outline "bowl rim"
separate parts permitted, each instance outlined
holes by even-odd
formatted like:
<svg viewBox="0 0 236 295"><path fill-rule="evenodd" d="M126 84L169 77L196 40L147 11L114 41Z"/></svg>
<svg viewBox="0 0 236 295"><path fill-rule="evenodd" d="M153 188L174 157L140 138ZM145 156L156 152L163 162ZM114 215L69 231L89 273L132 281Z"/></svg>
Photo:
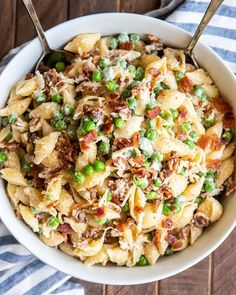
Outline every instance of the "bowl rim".
<svg viewBox="0 0 236 295"><path fill-rule="evenodd" d="M219 238L216 243L208 248L208 250L199 254L191 261L182 263L180 266L176 266L172 271L165 271L164 274L157 276L154 271L150 278L138 279L133 277L126 280L117 278L117 279L107 277L102 279L92 278L88 279L88 275L84 274L83 272L78 275L76 275L74 271L70 271L67 267L66 273L76 278L91 282L103 284L128 285L141 284L155 281L170 277L187 269L198 263L214 251L229 235L233 230L236 225L236 219ZM101 13L77 17L59 24L46 31L46 34L51 34L60 27L68 23L75 23L79 20L83 19L109 16L120 17L124 16L127 17L137 17L149 20L151 19L155 24L161 23L168 27L177 29L179 31L184 33L188 38L192 37L190 33L168 22L148 16L132 13L108 12L106 13ZM0 217L10 232L16 239L17 241L38 258L45 263L57 269L62 272L64 272L64 268L59 261L53 261L55 262L48 261L46 255L42 252L37 252L37 250L26 243L23 236L14 228L14 224L20 222L17 220L9 220L7 215L5 215L3 211L0 210ZM38 37L36 37L20 50L11 60L6 66L0 75L0 80L9 65L13 64L19 55L23 55L26 50L36 44ZM224 63L222 59L209 47L198 40L199 44L219 61L223 67L227 69L229 75L233 78L236 78L228 65ZM61 255L69 256L61 252ZM3 196L7 198L7 193ZM154 266L146 266L150 268ZM128 269L132 271L132 268Z"/></svg>

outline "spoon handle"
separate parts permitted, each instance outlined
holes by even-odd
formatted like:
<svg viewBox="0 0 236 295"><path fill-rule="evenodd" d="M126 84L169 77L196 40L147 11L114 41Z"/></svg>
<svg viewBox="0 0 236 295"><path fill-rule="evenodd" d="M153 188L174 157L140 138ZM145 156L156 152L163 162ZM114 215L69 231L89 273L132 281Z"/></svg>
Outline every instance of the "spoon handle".
<svg viewBox="0 0 236 295"><path fill-rule="evenodd" d="M190 42L185 51L186 52L191 55L192 53L192 51L201 35L204 30L206 26L209 22L217 10L224 0L211 0L211 1L200 23Z"/></svg>
<svg viewBox="0 0 236 295"><path fill-rule="evenodd" d="M50 46L49 45L44 32L37 15L33 4L31 0L22 0L34 25L43 48L43 50L45 54L50 52L51 50Z"/></svg>

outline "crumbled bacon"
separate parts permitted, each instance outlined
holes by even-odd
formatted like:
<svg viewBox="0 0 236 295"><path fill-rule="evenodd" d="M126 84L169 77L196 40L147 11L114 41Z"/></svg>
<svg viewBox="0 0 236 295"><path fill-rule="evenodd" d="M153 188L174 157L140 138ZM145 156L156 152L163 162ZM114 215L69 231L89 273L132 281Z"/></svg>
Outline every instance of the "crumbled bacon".
<svg viewBox="0 0 236 295"><path fill-rule="evenodd" d="M3 145L5 145L5 149L8 151L14 151L15 150L19 147L19 143L18 143L14 141L12 142L8 142Z"/></svg>
<svg viewBox="0 0 236 295"><path fill-rule="evenodd" d="M141 207L137 205L134 206L134 210L136 213L140 213L144 211L145 210Z"/></svg>
<svg viewBox="0 0 236 295"><path fill-rule="evenodd" d="M190 93L193 89L193 83L186 75L184 78L179 81L179 86L180 90L181 90L186 93Z"/></svg>
<svg viewBox="0 0 236 295"><path fill-rule="evenodd" d="M61 232L63 234L70 234L72 232L72 228L71 227L68 223L63 223L65 224L61 224L59 227L59 232Z"/></svg>
<svg viewBox="0 0 236 295"><path fill-rule="evenodd" d="M123 138L115 138L114 142L113 143L113 148L112 146L113 151L117 151L126 147L128 147L132 146L132 141L131 139Z"/></svg>
<svg viewBox="0 0 236 295"><path fill-rule="evenodd" d="M183 106L182 106L178 108L179 116L181 119L186 119L188 113L187 109Z"/></svg>
<svg viewBox="0 0 236 295"><path fill-rule="evenodd" d="M99 230L95 228L92 228L88 230L82 235L84 239L85 238L98 239L102 237L103 231Z"/></svg>
<svg viewBox="0 0 236 295"><path fill-rule="evenodd" d="M156 76L157 78L160 73L161 73L158 69L154 68L150 68L148 71L149 74L156 78Z"/></svg>
<svg viewBox="0 0 236 295"><path fill-rule="evenodd" d="M179 234L179 238L184 239L186 240L186 238L187 240L190 234L190 226L188 225L186 226L181 230Z"/></svg>
<svg viewBox="0 0 236 295"><path fill-rule="evenodd" d="M33 165L31 168L29 173L27 174L32 177L33 177L32 181L32 185L34 188L38 188L42 189L44 187L45 183L45 179L39 177L39 174L42 169L41 165Z"/></svg>
<svg viewBox="0 0 236 295"><path fill-rule="evenodd" d="M58 74L55 69L52 69L48 70L49 71L43 73L43 77L45 82L45 85L48 86L54 85L54 86L58 83L60 79Z"/></svg>
<svg viewBox="0 0 236 295"><path fill-rule="evenodd" d="M97 106L85 104L84 106L83 104L83 114L89 116L91 116L97 119L98 120L102 119L103 113L102 109Z"/></svg>
<svg viewBox="0 0 236 295"><path fill-rule="evenodd" d="M181 250L183 246L183 241L181 240L175 240L172 245L172 249L178 251L176 250Z"/></svg>
<svg viewBox="0 0 236 295"><path fill-rule="evenodd" d="M113 93L109 93L108 98L110 100L114 101L119 99L120 97L120 95L116 93L112 92Z"/></svg>
<svg viewBox="0 0 236 295"><path fill-rule="evenodd" d="M153 42L160 41L159 37L158 37L155 35L151 34L147 34L147 39L149 42Z"/></svg>
<svg viewBox="0 0 236 295"><path fill-rule="evenodd" d="M208 134L204 134L198 139L197 144L197 145L203 149L207 149L205 148L208 147L213 151L221 150L219 149L222 147L222 143L218 136L216 134L206 135Z"/></svg>
<svg viewBox="0 0 236 295"><path fill-rule="evenodd" d="M127 179L122 179L118 178L120 179L112 179L108 181L108 186L112 195L112 202L119 205L122 202L126 195L130 187L129 180Z"/></svg>
<svg viewBox="0 0 236 295"><path fill-rule="evenodd" d="M104 134L107 135L111 133L113 131L114 127L113 123L110 117L106 115L105 115L103 120L103 124L101 125L101 129Z"/></svg>
<svg viewBox="0 0 236 295"><path fill-rule="evenodd" d="M34 117L30 120L29 125L29 129L31 134L32 133L41 129L42 125L41 127L41 118L39 117Z"/></svg>
<svg viewBox="0 0 236 295"><path fill-rule="evenodd" d="M171 152L170 158L168 162L167 163L167 167L160 172L160 176L163 180L168 177L172 174L173 174L173 172L177 170L179 163L180 159L177 157L175 152Z"/></svg>
<svg viewBox="0 0 236 295"><path fill-rule="evenodd" d="M232 111L232 107L225 101L221 98L215 98L212 102L213 105L219 112L224 113L228 113Z"/></svg>
<svg viewBox="0 0 236 295"><path fill-rule="evenodd" d="M142 153L141 155L136 155L133 159L134 163L140 166L143 166L144 165L145 157Z"/></svg>
<svg viewBox="0 0 236 295"><path fill-rule="evenodd" d="M188 134L188 133L181 131L179 131L176 135L177 139L178 139L183 142L186 138L187 140Z"/></svg>
<svg viewBox="0 0 236 295"><path fill-rule="evenodd" d="M91 76L92 73L95 69L96 71L96 68L94 64L90 62L85 62L84 67L83 65L83 70L87 75Z"/></svg>
<svg viewBox="0 0 236 295"><path fill-rule="evenodd" d="M132 42L128 41L126 42L122 42L119 44L119 48L125 50L132 50L133 49L133 45Z"/></svg>
<svg viewBox="0 0 236 295"><path fill-rule="evenodd" d="M163 219L162 222L162 227L169 229L171 229L172 225L172 220L169 218L165 218L167 219Z"/></svg>
<svg viewBox="0 0 236 295"><path fill-rule="evenodd" d="M192 218L192 223L198 227L203 228L203 227L207 227L209 224L209 217L203 213L199 212L195 214L193 220Z"/></svg>
<svg viewBox="0 0 236 295"><path fill-rule="evenodd" d="M70 141L69 136L65 133L63 133L59 136L55 149L58 153L58 157L61 165L64 169L68 169L75 161L76 155L74 148L74 147Z"/></svg>
<svg viewBox="0 0 236 295"><path fill-rule="evenodd" d="M221 160L216 160L218 159L214 160L208 159L206 162L206 166L208 169L215 170L219 169L221 166Z"/></svg>
<svg viewBox="0 0 236 295"><path fill-rule="evenodd" d="M169 231L167 236L167 240L170 245L172 245L176 239L176 238L173 232L171 231Z"/></svg>
<svg viewBox="0 0 236 295"><path fill-rule="evenodd" d="M170 200L174 198L174 196L173 192L170 187L165 184L164 184L159 188L158 192L159 194L163 194L164 199L168 200L166 199Z"/></svg>
<svg viewBox="0 0 236 295"><path fill-rule="evenodd" d="M99 218L103 217L105 214L105 209L102 207L98 207L100 208L97 208L96 212L96 216Z"/></svg>
<svg viewBox="0 0 236 295"><path fill-rule="evenodd" d="M150 119L152 119L158 116L156 115L159 115L161 110L160 111L160 107L158 106L155 107L147 111L147 117Z"/></svg>
<svg viewBox="0 0 236 295"><path fill-rule="evenodd" d="M229 113L225 113L223 117L223 127L226 128L230 128L234 129L235 127L235 121L234 116L232 112L227 112Z"/></svg>
<svg viewBox="0 0 236 295"><path fill-rule="evenodd" d="M30 143L35 143L35 142L39 137L39 136L37 132L33 132L32 134L32 132L28 132L27 135L27 142Z"/></svg>
<svg viewBox="0 0 236 295"><path fill-rule="evenodd" d="M94 130L88 133L83 137L82 136L79 140L79 143L81 150L85 151L89 149L89 145L90 143L95 141L98 137L98 135L96 131Z"/></svg>
<svg viewBox="0 0 236 295"><path fill-rule="evenodd" d="M235 183L232 176L231 176L225 181L224 186L225 197L226 196L228 196L233 193L236 189Z"/></svg>
<svg viewBox="0 0 236 295"><path fill-rule="evenodd" d="M128 218L126 224L127 222L127 224L131 229L135 229L134 228L136 225L136 223L134 219L132 218Z"/></svg>
<svg viewBox="0 0 236 295"><path fill-rule="evenodd" d="M129 165L127 159L125 159L121 157L119 157L115 158L112 162L113 166L114 166L120 171L124 171L128 169L129 169Z"/></svg>
<svg viewBox="0 0 236 295"><path fill-rule="evenodd" d="M111 201L117 205L120 205L121 203L121 202L117 196L113 196Z"/></svg>
<svg viewBox="0 0 236 295"><path fill-rule="evenodd" d="M135 132L132 137L132 143L133 147L138 147L140 143L141 139L141 134L139 132Z"/></svg>

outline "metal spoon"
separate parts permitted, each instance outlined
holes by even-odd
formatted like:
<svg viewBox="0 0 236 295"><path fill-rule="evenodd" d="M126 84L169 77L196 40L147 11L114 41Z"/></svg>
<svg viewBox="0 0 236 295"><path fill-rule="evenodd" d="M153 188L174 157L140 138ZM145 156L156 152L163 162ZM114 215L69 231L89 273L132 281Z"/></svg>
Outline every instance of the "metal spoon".
<svg viewBox="0 0 236 295"><path fill-rule="evenodd" d="M42 73L50 68L55 66L56 62L63 62L66 64L70 63L70 62L74 57L74 55L66 51L62 50L55 50L51 49L49 45L45 34L43 30L31 0L22 0L34 25L36 30L43 49L43 53L39 60L38 61L35 68L35 72L38 71Z"/></svg>
<svg viewBox="0 0 236 295"><path fill-rule="evenodd" d="M211 1L200 23L191 40L186 49L184 49L184 53L185 53L187 59L189 59L190 63L191 63L197 68L199 68L199 66L193 54L193 50L202 33L209 22L212 18L216 11L222 3L225 0L211 0Z"/></svg>

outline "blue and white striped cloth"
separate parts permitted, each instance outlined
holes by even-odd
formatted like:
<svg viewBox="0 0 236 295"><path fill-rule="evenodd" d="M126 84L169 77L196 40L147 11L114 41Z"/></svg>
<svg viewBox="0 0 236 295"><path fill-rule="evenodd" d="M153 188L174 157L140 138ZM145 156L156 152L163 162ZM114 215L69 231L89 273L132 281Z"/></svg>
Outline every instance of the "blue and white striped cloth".
<svg viewBox="0 0 236 295"><path fill-rule="evenodd" d="M0 220L0 295L21 295L25 294L30 295L53 294L62 295L80 295L84 294L83 287L77 283L70 281L70 276L58 271L51 267L44 264L31 254L22 246L20 245L8 231ZM233 71L236 73L236 0L225 0L210 23L201 39L218 53ZM163 19L180 27L192 33L194 32L204 13L210 0L161 0L162 4L160 9L148 13L149 15ZM22 47L19 47L12 50L0 63L0 72L10 60Z"/></svg>

